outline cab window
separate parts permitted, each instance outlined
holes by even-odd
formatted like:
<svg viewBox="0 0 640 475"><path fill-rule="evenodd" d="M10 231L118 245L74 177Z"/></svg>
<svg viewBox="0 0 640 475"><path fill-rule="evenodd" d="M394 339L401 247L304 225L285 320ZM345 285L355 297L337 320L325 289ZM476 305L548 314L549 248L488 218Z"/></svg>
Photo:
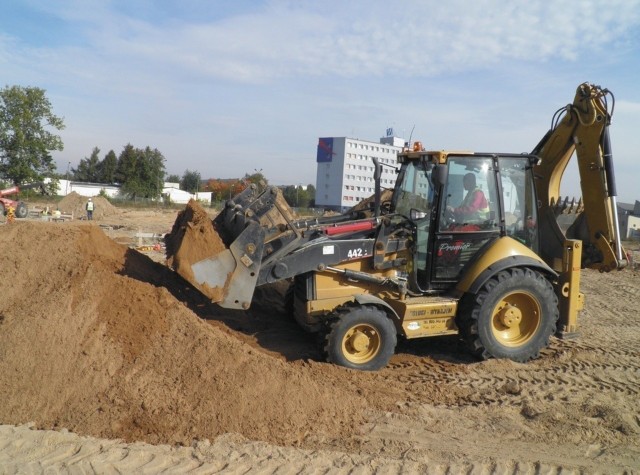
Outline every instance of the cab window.
<svg viewBox="0 0 640 475"><path fill-rule="evenodd" d="M537 221L535 193L532 180L528 175L533 172L527 166L527 161L517 158L502 157L500 160L501 182L505 214L504 218L506 234L524 244L536 252L538 248L537 235Z"/></svg>
<svg viewBox="0 0 640 475"><path fill-rule="evenodd" d="M463 232L469 232L487 230L493 231L497 228L498 204L494 170L491 158L465 157L450 157L448 164L448 175L440 219L440 231Z"/></svg>
<svg viewBox="0 0 640 475"><path fill-rule="evenodd" d="M395 212L408 217L413 209L427 214L431 208L431 204L433 197L433 191L429 180L429 176L422 163L415 162L409 164L404 170L400 185L399 195L395 204Z"/></svg>

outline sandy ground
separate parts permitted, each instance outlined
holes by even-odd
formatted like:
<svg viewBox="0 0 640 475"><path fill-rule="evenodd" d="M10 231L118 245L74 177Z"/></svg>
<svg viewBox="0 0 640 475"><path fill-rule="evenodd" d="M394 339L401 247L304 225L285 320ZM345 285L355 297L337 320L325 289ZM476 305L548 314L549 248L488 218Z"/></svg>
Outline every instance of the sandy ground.
<svg viewBox="0 0 640 475"><path fill-rule="evenodd" d="M374 373L355 372L321 362L315 340L292 323L282 308L284 285L259 289L249 312L222 310L211 304L165 265L163 249L153 250L159 236L170 230L178 212L159 210L126 211L98 202L96 221L43 222L30 220L0 226L4 286L0 312L0 425L0 473L387 473L640 473L640 313L637 308L640 294L640 277L634 269L608 274L583 271L586 307L581 316L581 337L574 342L555 339L539 359L524 365L500 360L479 362L469 357L455 338L439 338L401 344L387 369Z"/></svg>

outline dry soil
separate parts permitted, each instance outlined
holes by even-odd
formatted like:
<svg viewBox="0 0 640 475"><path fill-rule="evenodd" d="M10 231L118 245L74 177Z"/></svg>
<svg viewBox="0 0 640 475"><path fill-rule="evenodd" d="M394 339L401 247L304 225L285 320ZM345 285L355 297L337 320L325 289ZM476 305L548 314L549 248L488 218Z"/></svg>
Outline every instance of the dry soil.
<svg viewBox="0 0 640 475"><path fill-rule="evenodd" d="M580 339L571 342L554 339L539 359L524 365L498 359L480 362L469 357L456 338L441 338L401 344L387 369L374 373L356 372L322 363L314 337L301 331L283 310L284 284L258 289L249 312L221 310L165 265L159 237L170 231L178 212L159 209L134 211L117 209L105 201L98 204L95 222L20 220L0 227L3 293L0 303L0 429L0 473L78 472L83 473L246 473L640 473L640 311L640 275L633 269L607 274L583 271L586 307L581 316Z"/></svg>

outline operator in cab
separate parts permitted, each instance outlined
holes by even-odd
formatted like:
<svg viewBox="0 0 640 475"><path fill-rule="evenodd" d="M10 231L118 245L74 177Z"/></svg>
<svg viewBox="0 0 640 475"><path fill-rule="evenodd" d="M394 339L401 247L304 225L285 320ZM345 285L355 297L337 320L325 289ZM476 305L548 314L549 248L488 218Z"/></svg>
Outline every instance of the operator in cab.
<svg viewBox="0 0 640 475"><path fill-rule="evenodd" d="M448 211L452 212L457 222L466 223L479 223L485 221L489 215L489 207L488 202L482 190L476 185L476 177L474 173L467 173L463 178L463 184L464 188L467 192L461 204L457 207L448 207Z"/></svg>

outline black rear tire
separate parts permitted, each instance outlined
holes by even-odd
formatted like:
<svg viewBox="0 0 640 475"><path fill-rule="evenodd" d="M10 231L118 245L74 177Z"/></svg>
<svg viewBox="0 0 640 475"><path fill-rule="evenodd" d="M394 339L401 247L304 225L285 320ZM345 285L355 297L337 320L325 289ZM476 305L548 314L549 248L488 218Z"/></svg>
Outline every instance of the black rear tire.
<svg viewBox="0 0 640 475"><path fill-rule="evenodd" d="M22 218L26 218L28 214L28 209L27 205L23 202L19 202L16 207L15 214L16 217L22 219Z"/></svg>
<svg viewBox="0 0 640 475"><path fill-rule="evenodd" d="M555 333L559 315L558 300L551 283L539 272L526 268L513 268L501 272L486 282L477 294L466 297L461 306L457 321L460 332L472 353L484 359L495 358L505 358L518 362L524 362L538 357L540 351L548 346L550 337Z"/></svg>
<svg viewBox="0 0 640 475"><path fill-rule="evenodd" d="M395 326L384 311L377 307L369 305L364 306L344 307L336 312L337 318L331 322L325 340L325 352L329 362L352 369L367 371L374 371L385 367L394 353L397 342L397 334Z"/></svg>

